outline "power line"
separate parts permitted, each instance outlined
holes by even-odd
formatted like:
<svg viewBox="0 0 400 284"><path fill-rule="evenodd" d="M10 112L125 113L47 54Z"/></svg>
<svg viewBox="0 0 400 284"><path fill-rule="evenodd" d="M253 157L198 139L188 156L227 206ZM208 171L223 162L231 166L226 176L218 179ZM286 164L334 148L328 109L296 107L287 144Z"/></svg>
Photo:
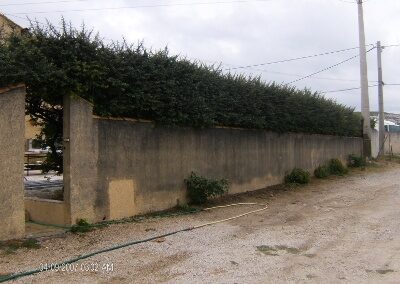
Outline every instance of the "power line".
<svg viewBox="0 0 400 284"><path fill-rule="evenodd" d="M92 1L90 0L63 0L59 1L50 1L34 2L16 3L0 4L0 7L13 6L18 6L31 5L48 4L57 4L62 3L79 2L83 2Z"/></svg>
<svg viewBox="0 0 400 284"><path fill-rule="evenodd" d="M3 13L3 15L4 15L21 19L32 24L32 23L46 27L50 24L55 27L60 29L64 29L63 28L62 26L58 26L53 24L48 21L48 23L44 23L36 19L31 21L29 18L25 17L23 17L11 14ZM104 38L101 39L107 41L112 42L116 42L116 41L112 39L102 37Z"/></svg>
<svg viewBox="0 0 400 284"><path fill-rule="evenodd" d="M144 5L128 6L117 7L97 8L74 9L61 10L43 11L33 11L28 14L36 14L57 13L74 12L89 11L93 11L114 10L127 9L150 8L166 7L183 6L192 6L205 5L228 4L240 3L259 2L268 2L274 0L236 0L232 1L226 1L204 2L183 3L167 4ZM14 13L11 15L25 15L28 13L22 12Z"/></svg>
<svg viewBox="0 0 400 284"><path fill-rule="evenodd" d="M336 90L332 90L328 91L320 92L320 94L332 93L348 91L353 90L357 90L362 88L360 87L354 87L352 88L340 89ZM383 85L388 86L400 86L400 84L386 84L386 83ZM367 87L371 88L379 86L380 85L374 84L376 85L370 85Z"/></svg>
<svg viewBox="0 0 400 284"><path fill-rule="evenodd" d="M352 2L344 0L336 0L344 3L355 4L356 4L356 2Z"/></svg>
<svg viewBox="0 0 400 284"><path fill-rule="evenodd" d="M350 48L349 48L338 50L331 51L317 54L299 57L274 61L263 63L248 65L235 67L233 68L226 68L226 70L231 70L244 69L252 67L255 67L269 65L275 64L288 62L300 60L305 59L322 56L339 53L352 50L358 49L360 47L352 47ZM370 46L374 44L369 44L366 46Z"/></svg>
<svg viewBox="0 0 400 284"><path fill-rule="evenodd" d="M357 90L362 88L360 87L352 87L354 88L349 88L343 89L333 90L320 92L320 94L332 93L341 92L353 90ZM370 88L379 86L377 85L369 85L368 87Z"/></svg>
<svg viewBox="0 0 400 284"><path fill-rule="evenodd" d="M272 71L261 69L251 68L254 67L268 65L294 61L311 58L315 57L328 55L357 49L360 47L352 47L350 48L342 49L311 55L294 58L275 61L270 62L251 65L243 66L236 66L223 69L228 71L240 69L251 69L257 71L269 73L274 74L278 74L282 75L299 77L303 77L304 75L286 73L280 72ZM321 80L345 81L359 81L357 80L334 78L330 78L314 77L314 79ZM16 17L28 21L30 21L23 17L18 16L13 16ZM33 22L45 25L47 25L43 23L36 20ZM104 38L104 39L109 41L113 41L112 39L108 39ZM373 44L369 44L366 46L373 46ZM12 16L12 14L4 14ZM225 65L232 65L230 64L222 64ZM375 82L374 80L370 82Z"/></svg>
<svg viewBox="0 0 400 284"><path fill-rule="evenodd" d="M358 3L354 1L344 0L336 0L344 3L355 4L356 4ZM366 0L362 1L362 3L365 3L369 1L370 0Z"/></svg>
<svg viewBox="0 0 400 284"><path fill-rule="evenodd" d="M318 71L303 77L288 83L288 84L292 84L299 81L306 79L315 75L323 72L338 66L356 58L360 56L358 55L354 55L356 56L353 56L336 64L330 66ZM376 47L373 47L366 52L367 53L374 49Z"/></svg>
<svg viewBox="0 0 400 284"><path fill-rule="evenodd" d="M304 73L303 75L299 74L289 73L273 71L262 69L252 68L248 68L248 69L261 72L264 73L268 73L280 75L296 77L304 77ZM312 77L312 79L321 80L339 81L348 82L357 82L360 80L358 79L348 79L340 78L322 77ZM371 80L368 82L372 82L375 83L379 81L377 81ZM227 65L229 64L224 64Z"/></svg>
<svg viewBox="0 0 400 284"><path fill-rule="evenodd" d="M400 45L400 44L391 44L393 45L387 45L381 47L383 48L397 47L399 47Z"/></svg>

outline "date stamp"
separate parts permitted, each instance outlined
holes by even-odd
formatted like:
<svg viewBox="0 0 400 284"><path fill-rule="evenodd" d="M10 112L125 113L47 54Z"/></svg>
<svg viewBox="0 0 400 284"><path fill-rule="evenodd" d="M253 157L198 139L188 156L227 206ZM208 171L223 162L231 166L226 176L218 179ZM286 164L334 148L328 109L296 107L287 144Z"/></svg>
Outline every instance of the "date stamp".
<svg viewBox="0 0 400 284"><path fill-rule="evenodd" d="M39 266L40 271L48 271L63 272L72 273L83 272L106 273L110 273L114 272L114 268L115 268L113 263L86 262L81 262L83 263L64 263L60 264L54 263L41 263Z"/></svg>

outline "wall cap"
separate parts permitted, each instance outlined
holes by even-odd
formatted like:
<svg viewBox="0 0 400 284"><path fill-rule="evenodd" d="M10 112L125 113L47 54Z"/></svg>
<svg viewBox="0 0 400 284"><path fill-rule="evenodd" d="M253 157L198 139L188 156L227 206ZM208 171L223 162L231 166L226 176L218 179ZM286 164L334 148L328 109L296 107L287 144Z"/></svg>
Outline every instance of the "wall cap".
<svg viewBox="0 0 400 284"><path fill-rule="evenodd" d="M48 199L39 198L35 197L25 197L24 199L26 200L38 202L48 203L52 203L63 204L64 202L64 201Z"/></svg>
<svg viewBox="0 0 400 284"><path fill-rule="evenodd" d="M16 89L25 88L25 84L23 83L18 83L20 84L10 85L6 87L0 88L0 94L5 93L9 91L15 90Z"/></svg>

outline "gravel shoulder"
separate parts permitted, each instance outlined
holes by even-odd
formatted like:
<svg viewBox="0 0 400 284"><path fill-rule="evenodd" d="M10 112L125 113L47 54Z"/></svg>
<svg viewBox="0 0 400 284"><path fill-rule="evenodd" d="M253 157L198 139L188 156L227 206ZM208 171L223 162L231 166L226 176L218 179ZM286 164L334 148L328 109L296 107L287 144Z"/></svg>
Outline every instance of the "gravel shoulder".
<svg viewBox="0 0 400 284"><path fill-rule="evenodd" d="M226 204L238 202L255 202L269 205L268 209L242 218L192 231L184 232L165 238L98 255L79 262L67 271L50 271L18 279L17 283L151 283L157 282L174 283L282 283L292 282L328 283L397 283L400 278L400 165L390 164L383 168L358 171L347 177L337 177L322 181L315 180L309 185L287 191L267 189L222 199L218 204ZM40 249L21 249L12 254L0 253L0 275L36 268L41 264L55 263L100 249L134 240L138 240L191 226L226 218L257 209L257 207L241 207L214 210L190 215L168 218L149 219L142 222L116 225L80 235L70 233L42 240Z"/></svg>

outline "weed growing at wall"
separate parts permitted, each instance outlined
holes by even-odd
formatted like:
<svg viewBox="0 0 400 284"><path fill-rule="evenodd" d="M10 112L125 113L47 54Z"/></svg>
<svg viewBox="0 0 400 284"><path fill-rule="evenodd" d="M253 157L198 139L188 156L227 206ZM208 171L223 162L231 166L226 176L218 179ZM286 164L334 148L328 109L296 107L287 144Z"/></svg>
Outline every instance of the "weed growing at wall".
<svg viewBox="0 0 400 284"><path fill-rule="evenodd" d="M309 172L302 169L296 168L290 172L290 173L285 176L285 183L294 184L305 184L309 183L310 179L310 174Z"/></svg>
<svg viewBox="0 0 400 284"><path fill-rule="evenodd" d="M329 168L326 166L325 165L317 167L314 171L314 176L318 178L325 178L329 176L330 174Z"/></svg>
<svg viewBox="0 0 400 284"><path fill-rule="evenodd" d="M204 204L208 199L223 195L225 193L228 191L228 181L224 179L218 180L204 178L206 177L199 176L193 172L192 172L189 178L185 180L187 186L188 194L189 198L193 204Z"/></svg>
<svg viewBox="0 0 400 284"><path fill-rule="evenodd" d="M328 164L328 166L330 174L337 175L343 175L348 173L348 170L339 159L331 159Z"/></svg>
<svg viewBox="0 0 400 284"><path fill-rule="evenodd" d="M362 156L353 155L349 155L348 162L348 166L353 168L357 168L364 167L366 166L366 162L365 158L361 157Z"/></svg>
<svg viewBox="0 0 400 284"><path fill-rule="evenodd" d="M84 233L92 231L94 228L88 221L84 219L81 219L77 221L77 224L72 226L70 230L74 233Z"/></svg>

